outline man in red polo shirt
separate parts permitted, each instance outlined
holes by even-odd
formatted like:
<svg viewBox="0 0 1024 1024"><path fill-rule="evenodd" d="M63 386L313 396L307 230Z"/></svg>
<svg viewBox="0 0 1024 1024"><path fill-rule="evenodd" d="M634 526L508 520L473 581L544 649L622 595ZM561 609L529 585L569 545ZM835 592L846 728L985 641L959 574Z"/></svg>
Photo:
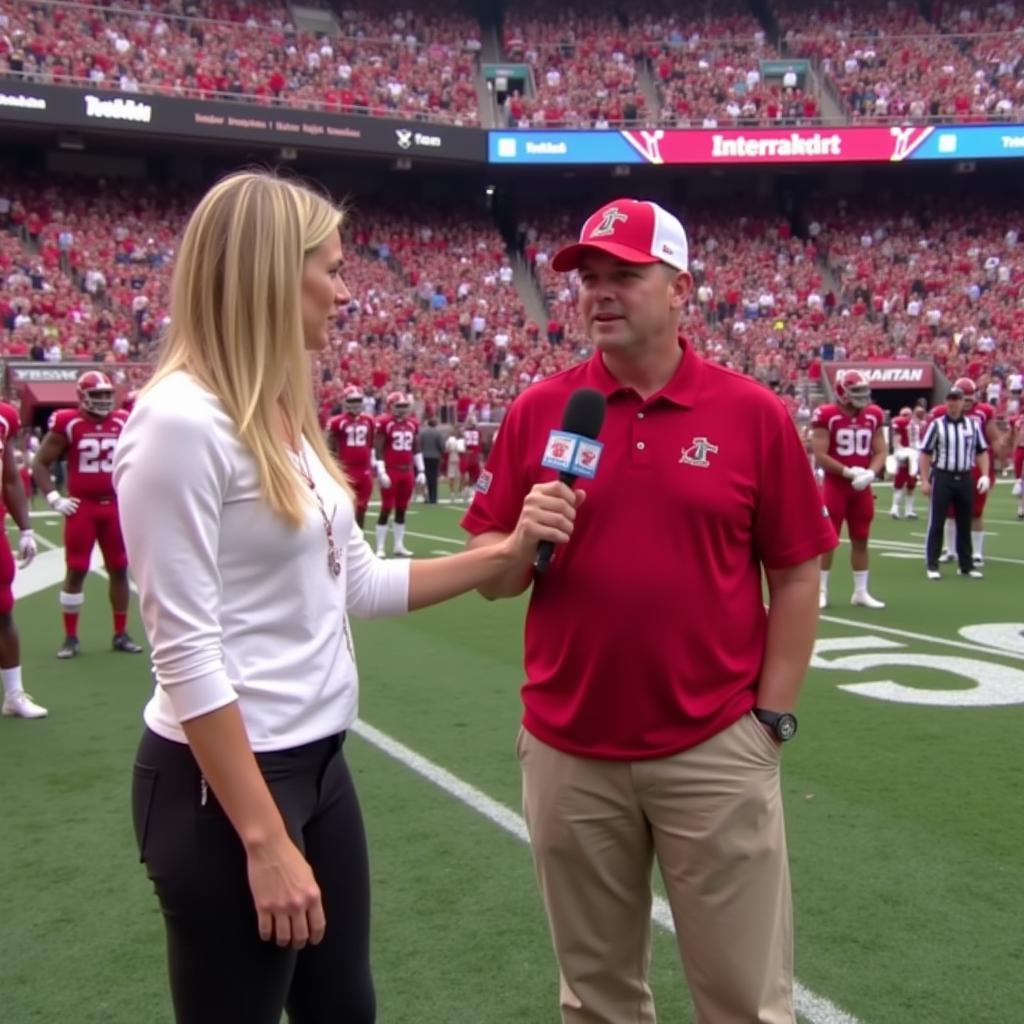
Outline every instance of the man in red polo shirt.
<svg viewBox="0 0 1024 1024"><path fill-rule="evenodd" d="M532 583L525 638L524 718L518 746L531 845L561 972L561 1010L564 1024L648 1024L656 1018L645 969L650 945L651 873L655 855L666 883L698 1020L793 1022L791 902L779 778L779 745L795 733L793 710L810 656L817 622L818 557L838 543L795 428L778 398L755 381L700 359L676 331L691 288L685 232L677 219L652 203L623 199L604 206L585 222L580 241L555 255L555 270L580 270L580 310L595 356L530 386L510 407L463 522L474 547L495 543L514 529L520 510L538 523L559 527L558 484L540 463L569 396L581 386L599 390L607 400L598 473L580 484L571 537L544 574L511 574L480 591L490 599L520 594ZM761 569L766 573L771 604L762 604Z"/></svg>

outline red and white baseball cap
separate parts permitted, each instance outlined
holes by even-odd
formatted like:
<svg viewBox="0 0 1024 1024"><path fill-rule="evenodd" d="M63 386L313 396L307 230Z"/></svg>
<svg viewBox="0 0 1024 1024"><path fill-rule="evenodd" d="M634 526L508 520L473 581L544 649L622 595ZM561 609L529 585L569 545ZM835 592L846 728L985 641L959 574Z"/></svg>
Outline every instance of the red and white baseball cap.
<svg viewBox="0 0 1024 1024"><path fill-rule="evenodd" d="M630 263L647 264L662 262L681 271L688 271L688 245L684 228L678 219L653 202L631 199L618 199L605 205L589 217L584 225L578 242L561 249L552 259L552 267L557 271L576 270L586 251L596 249Z"/></svg>

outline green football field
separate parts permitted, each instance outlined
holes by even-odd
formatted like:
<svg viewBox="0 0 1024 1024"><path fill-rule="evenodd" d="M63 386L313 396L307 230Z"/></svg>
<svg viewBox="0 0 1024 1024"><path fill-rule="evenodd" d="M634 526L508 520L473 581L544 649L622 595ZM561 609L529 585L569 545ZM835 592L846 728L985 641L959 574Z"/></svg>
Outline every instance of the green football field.
<svg viewBox="0 0 1024 1024"><path fill-rule="evenodd" d="M1024 1020L1024 579L1024 525L1004 481L989 501L985 580L925 580L921 553L926 520L894 522L887 516L890 490L879 486L871 590L889 604L883 612L850 607L849 546L840 547L814 664L800 703L800 735L784 752L784 775L797 922L798 1003L802 1020L814 1024L1018 1024ZM354 625L362 680L361 719L347 746L367 819L374 878L374 955L381 1024L557 1024L557 977L519 815L518 767L515 758L523 601L489 604L474 595L407 618ZM170 1021L158 908L134 849L128 805L130 768L151 683L145 658L112 653L104 579L90 576L82 619L82 656L68 663L53 658L62 635L57 597L63 567L59 521L42 514L34 520L46 549L20 581L15 616L21 635L26 688L51 711L45 721L0 720L0 1024L166 1024ZM652 979L662 1024L693 1020L663 904L658 904ZM456 507L414 508L407 541L420 556L455 551L462 543ZM129 627L142 640L137 609Z"/></svg>

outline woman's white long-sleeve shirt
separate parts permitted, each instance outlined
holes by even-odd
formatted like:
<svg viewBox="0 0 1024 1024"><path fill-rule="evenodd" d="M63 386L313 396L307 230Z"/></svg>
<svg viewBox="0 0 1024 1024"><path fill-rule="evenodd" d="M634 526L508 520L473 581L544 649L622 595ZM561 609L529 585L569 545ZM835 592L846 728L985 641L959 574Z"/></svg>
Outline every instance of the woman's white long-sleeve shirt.
<svg viewBox="0 0 1024 1024"><path fill-rule="evenodd" d="M180 723L238 700L254 751L278 750L305 744L348 728L357 715L358 679L346 616L373 617L404 613L408 608L410 563L377 560L355 522L353 503L303 441L305 459L333 528L342 567L339 577L329 573L326 528L311 493L305 524L295 529L261 499L257 465L217 398L184 372L163 379L137 402L121 436L114 458L114 480L130 567L137 586L157 685L143 714L148 727L166 739L187 742Z"/></svg>

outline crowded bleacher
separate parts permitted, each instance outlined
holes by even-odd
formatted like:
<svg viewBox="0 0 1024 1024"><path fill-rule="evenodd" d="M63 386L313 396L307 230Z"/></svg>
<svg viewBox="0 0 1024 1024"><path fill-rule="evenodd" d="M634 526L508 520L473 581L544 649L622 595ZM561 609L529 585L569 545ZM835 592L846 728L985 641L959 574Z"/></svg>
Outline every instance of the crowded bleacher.
<svg viewBox="0 0 1024 1024"><path fill-rule="evenodd" d="M711 127L813 123L823 117L842 121L1013 120L1024 115L1024 3L1014 0L976 7L936 2L927 16L914 0L885 0L829 5L779 0L764 8L741 0L673 4L652 0L627 12L609 1L551 8L536 0L507 4L490 59L526 65L529 80L501 97L496 123L514 127ZM432 6L429 14L364 5L328 13L320 26L300 28L290 8L231 0L173 0L160 11L127 1L106 5L48 0L0 0L0 77L134 93L242 101L366 115L412 117L464 125L484 125L477 98L486 94L480 65L489 31L459 0Z"/></svg>
<svg viewBox="0 0 1024 1024"><path fill-rule="evenodd" d="M798 405L829 359L932 359L948 376L1004 374L1024 362L1024 208L977 202L939 211L922 202L811 200L791 219L749 207L698 205L682 212L690 233L694 290L681 329L706 356L754 376ZM340 316L333 349L317 369L324 415L336 406L344 384L355 381L377 397L396 387L411 390L420 408L450 421L472 409L494 421L520 390L588 354L576 313L576 278L552 272L549 257L575 235L582 210L524 208L514 237L505 238L488 217L438 210L432 213L357 202L348 226L345 277L353 297ZM79 360L123 364L151 359L166 317L166 297L176 239L192 197L146 187L44 186L13 178L0 185L0 355L40 361ZM527 269L517 284L513 277L517 260ZM522 288L539 290L532 306Z"/></svg>
<svg viewBox="0 0 1024 1024"><path fill-rule="evenodd" d="M472 18L444 5L432 6L431 13L350 10L333 19L335 32L298 31L287 8L228 0L172 1L159 13L146 6L119 2L111 5L3 0L0 4L0 74L41 82L78 85L130 93L151 93L205 99L223 99L381 116L415 116L461 124L477 124L475 76L480 28Z"/></svg>

